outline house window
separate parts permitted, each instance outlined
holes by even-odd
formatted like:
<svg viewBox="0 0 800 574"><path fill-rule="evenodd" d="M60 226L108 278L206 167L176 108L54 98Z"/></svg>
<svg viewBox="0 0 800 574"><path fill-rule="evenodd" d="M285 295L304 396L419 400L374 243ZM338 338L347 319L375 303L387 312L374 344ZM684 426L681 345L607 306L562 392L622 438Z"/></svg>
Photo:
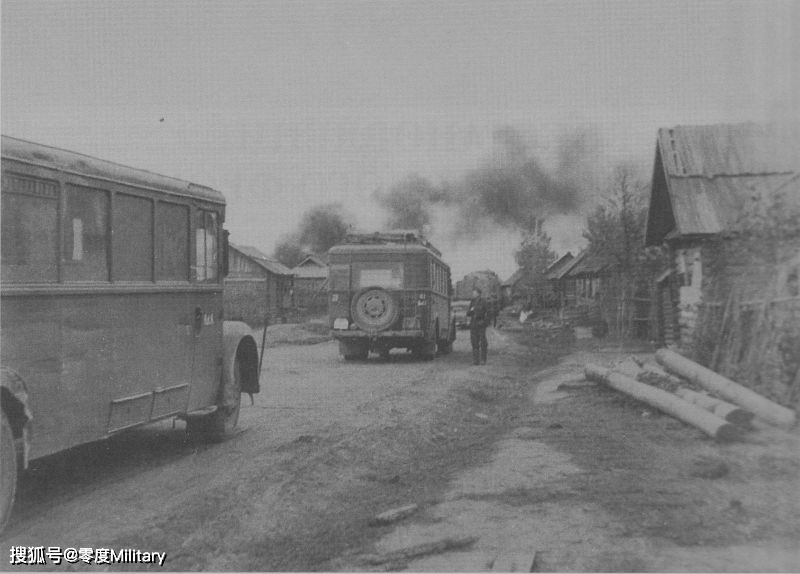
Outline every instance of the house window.
<svg viewBox="0 0 800 574"><path fill-rule="evenodd" d="M83 187L68 185L65 194L66 206L65 211L64 240L62 256L65 263L64 276L65 281L108 281L108 220L109 198L107 192Z"/></svg>

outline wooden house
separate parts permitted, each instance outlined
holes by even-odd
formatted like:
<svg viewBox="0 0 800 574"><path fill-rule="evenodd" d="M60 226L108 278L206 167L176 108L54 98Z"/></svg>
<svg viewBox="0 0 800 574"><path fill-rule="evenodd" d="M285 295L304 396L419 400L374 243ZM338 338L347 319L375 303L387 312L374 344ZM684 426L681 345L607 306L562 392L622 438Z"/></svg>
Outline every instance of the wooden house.
<svg viewBox="0 0 800 574"><path fill-rule="evenodd" d="M273 323L286 320L292 308L293 275L291 270L264 254L254 247L240 246L230 243L228 252L229 272L225 280L224 293L224 307L226 319L240 320L252 325L261 325L266 321Z"/></svg>
<svg viewBox="0 0 800 574"><path fill-rule="evenodd" d="M800 264L800 242L797 232L800 227L800 124L766 125L748 123L735 125L683 126L658 130L646 232L647 246L667 246L670 263L658 279L655 320L660 341L678 347L683 353L754 386L763 386L768 366L761 361L782 344L780 330L796 328L796 298L791 295ZM767 390L777 401L784 398L782 390ZM786 379L785 375L774 374L773 379Z"/></svg>
<svg viewBox="0 0 800 574"><path fill-rule="evenodd" d="M304 309L321 308L326 308L327 302L325 295L328 276L328 265L322 258L316 255L308 255L296 266L291 270L294 280L294 298L296 306Z"/></svg>

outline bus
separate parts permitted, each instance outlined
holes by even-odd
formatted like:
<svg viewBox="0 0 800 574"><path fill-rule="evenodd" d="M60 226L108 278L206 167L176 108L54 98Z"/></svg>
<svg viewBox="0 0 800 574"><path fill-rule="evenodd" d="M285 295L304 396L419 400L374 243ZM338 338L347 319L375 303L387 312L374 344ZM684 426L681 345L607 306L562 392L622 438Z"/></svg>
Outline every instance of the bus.
<svg viewBox="0 0 800 574"><path fill-rule="evenodd" d="M381 233L348 235L344 242L329 250L329 319L333 337L339 342L340 352L346 360L364 360L371 350L386 359L393 348L403 348L424 359L432 359L437 351L442 354L451 352L455 335L455 326L451 318L452 285L449 268L438 249L416 232L397 231Z"/></svg>
<svg viewBox="0 0 800 574"><path fill-rule="evenodd" d="M219 192L203 186L52 147L2 135L2 236L0 240L0 411L0 527L4 526L12 510L18 468L26 468L31 460L114 435L127 429L169 417L185 419L188 430L216 440L229 435L238 423L241 392L258 393L258 347L247 325L224 321L222 296L227 257L227 233L223 230L225 199Z"/></svg>

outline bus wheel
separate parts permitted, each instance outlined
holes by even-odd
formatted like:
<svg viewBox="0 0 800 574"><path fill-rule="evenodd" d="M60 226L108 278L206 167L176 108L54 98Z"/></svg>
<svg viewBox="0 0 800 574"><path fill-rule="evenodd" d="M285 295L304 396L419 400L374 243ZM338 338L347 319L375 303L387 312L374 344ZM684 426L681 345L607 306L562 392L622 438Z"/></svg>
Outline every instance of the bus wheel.
<svg viewBox="0 0 800 574"><path fill-rule="evenodd" d="M17 457L14 442L13 434L5 413L1 413L2 419L0 430L0 532L4 528L11 513L14 502L17 478Z"/></svg>
<svg viewBox="0 0 800 574"><path fill-rule="evenodd" d="M221 404L215 413L211 416L210 423L210 438L213 440L221 440L231 436L237 427L240 413L241 403L241 362L237 356L234 366L234 379L223 386Z"/></svg>
<svg viewBox="0 0 800 574"><path fill-rule="evenodd" d="M201 417L187 418L187 434L215 442L219 442L234 435L238 422L241 405L241 364L238 357L234 363L234 375L233 380L226 383L221 390L220 404L215 412L209 415Z"/></svg>

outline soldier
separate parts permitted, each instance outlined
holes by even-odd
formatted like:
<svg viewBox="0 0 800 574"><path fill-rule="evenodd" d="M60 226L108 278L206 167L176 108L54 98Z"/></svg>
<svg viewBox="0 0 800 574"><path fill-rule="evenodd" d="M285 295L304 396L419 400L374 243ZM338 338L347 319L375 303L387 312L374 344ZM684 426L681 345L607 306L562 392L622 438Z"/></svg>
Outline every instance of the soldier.
<svg viewBox="0 0 800 574"><path fill-rule="evenodd" d="M486 336L486 331L489 321L489 311L487 303L483 298L481 290L477 287L474 287L472 293L473 297L466 315L471 318L470 323L470 335L473 354L473 365L485 364L487 359L488 342Z"/></svg>

